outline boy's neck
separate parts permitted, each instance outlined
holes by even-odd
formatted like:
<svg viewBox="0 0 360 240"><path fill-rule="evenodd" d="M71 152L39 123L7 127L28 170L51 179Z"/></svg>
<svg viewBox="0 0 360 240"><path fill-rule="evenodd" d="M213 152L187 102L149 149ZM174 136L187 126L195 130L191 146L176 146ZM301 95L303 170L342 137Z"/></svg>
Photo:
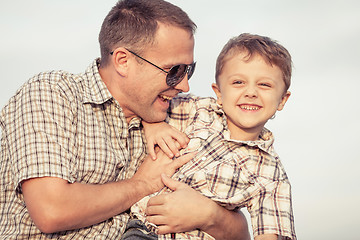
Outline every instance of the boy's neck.
<svg viewBox="0 0 360 240"><path fill-rule="evenodd" d="M230 138L234 140L245 141L254 141L258 140L261 132L264 126L256 128L246 129L235 127L233 127L229 126L230 136Z"/></svg>

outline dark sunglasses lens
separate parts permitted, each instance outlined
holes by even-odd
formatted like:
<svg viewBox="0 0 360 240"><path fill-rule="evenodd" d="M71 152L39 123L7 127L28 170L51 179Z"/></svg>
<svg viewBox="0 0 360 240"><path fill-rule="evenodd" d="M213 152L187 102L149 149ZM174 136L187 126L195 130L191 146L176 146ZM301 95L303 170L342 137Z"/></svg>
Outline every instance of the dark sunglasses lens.
<svg viewBox="0 0 360 240"><path fill-rule="evenodd" d="M189 80L192 76L194 72L196 64L196 62L192 63L194 64L189 65L189 69L187 73L188 74L188 78Z"/></svg>
<svg viewBox="0 0 360 240"><path fill-rule="evenodd" d="M185 77L186 73L188 74L188 80L190 79L194 72L196 64L196 62L193 63L189 65L183 64L173 66L168 73L166 79L167 85L172 87L175 86Z"/></svg>
<svg viewBox="0 0 360 240"><path fill-rule="evenodd" d="M168 86L176 86L184 77L186 73L187 65L183 64L181 64L179 65L173 66L170 70L167 75L166 81Z"/></svg>

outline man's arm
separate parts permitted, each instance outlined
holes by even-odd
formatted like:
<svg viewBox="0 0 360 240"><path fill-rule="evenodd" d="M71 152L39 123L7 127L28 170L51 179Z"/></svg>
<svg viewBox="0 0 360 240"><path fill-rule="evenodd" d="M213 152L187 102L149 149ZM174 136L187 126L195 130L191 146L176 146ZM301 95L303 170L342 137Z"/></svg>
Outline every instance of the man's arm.
<svg viewBox="0 0 360 240"><path fill-rule="evenodd" d="M134 176L130 179L117 182L102 184L92 184L70 183L62 179L50 177L36 178L23 181L22 187L25 203L31 217L38 228L43 232L48 233L81 228L95 224L110 218L126 210L133 204L143 197L159 190L164 186L159 175L163 173L171 175L181 166L192 158L192 154L185 155L175 161L169 158L164 154L159 154L156 162L149 157L147 157Z"/></svg>
<svg viewBox="0 0 360 240"><path fill-rule="evenodd" d="M45 177L43 178L35 178L24 181L22 186L25 202L30 215L37 227L44 233L50 233L74 229L78 229L98 223L124 211L135 201L141 198L140 191L148 192L148 190L144 184L138 184L133 180L128 180L100 185L95 185L76 183L71 184L61 178Z"/></svg>
<svg viewBox="0 0 360 240"><path fill-rule="evenodd" d="M217 239L233 239L246 240L250 239L247 222L243 214L227 210L214 202L210 199L202 195L187 185L176 181L163 175L164 184L174 191L169 194L162 194L150 199L146 210L147 220L159 226L159 234L163 234L175 232L184 232L193 230L198 228L208 233Z"/></svg>

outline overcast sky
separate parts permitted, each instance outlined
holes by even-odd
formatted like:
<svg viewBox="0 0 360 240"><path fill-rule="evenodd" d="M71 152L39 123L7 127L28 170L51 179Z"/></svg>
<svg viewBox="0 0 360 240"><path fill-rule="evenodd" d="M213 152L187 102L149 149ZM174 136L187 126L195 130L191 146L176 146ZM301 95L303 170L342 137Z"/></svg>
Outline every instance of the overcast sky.
<svg viewBox="0 0 360 240"><path fill-rule="evenodd" d="M210 87L214 79L215 59L228 38L247 32L268 36L278 41L286 47L293 56L294 68L291 89L292 94L284 110L266 126L274 132L276 139L275 145L284 165L292 184L296 231L299 239L353 240L358 239L360 191L360 179L359 175L360 159L359 143L360 91L360 0L304 0L300 1L282 0L245 1L239 0L214 1L210 0L171 0L185 10L198 26L196 35L195 58L197 62L197 69L190 82L191 92L203 96L214 96ZM100 54L97 37L103 19L116 1L112 0L97 1L93 0L44 0L20 1L0 0L0 68L1 72L0 107L2 108L19 87L32 76L41 71L61 69L76 73L81 72Z"/></svg>

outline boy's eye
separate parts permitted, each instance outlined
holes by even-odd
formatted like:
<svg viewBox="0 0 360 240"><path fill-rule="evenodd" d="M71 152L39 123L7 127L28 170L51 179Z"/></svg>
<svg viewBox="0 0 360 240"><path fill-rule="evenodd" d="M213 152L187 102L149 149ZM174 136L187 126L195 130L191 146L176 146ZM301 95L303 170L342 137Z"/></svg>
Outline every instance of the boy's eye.
<svg viewBox="0 0 360 240"><path fill-rule="evenodd" d="M241 80L235 80L234 79L233 84L242 84L245 83Z"/></svg>
<svg viewBox="0 0 360 240"><path fill-rule="evenodd" d="M272 84L266 83L261 83L258 85L265 87L269 87L270 89L271 85Z"/></svg>

